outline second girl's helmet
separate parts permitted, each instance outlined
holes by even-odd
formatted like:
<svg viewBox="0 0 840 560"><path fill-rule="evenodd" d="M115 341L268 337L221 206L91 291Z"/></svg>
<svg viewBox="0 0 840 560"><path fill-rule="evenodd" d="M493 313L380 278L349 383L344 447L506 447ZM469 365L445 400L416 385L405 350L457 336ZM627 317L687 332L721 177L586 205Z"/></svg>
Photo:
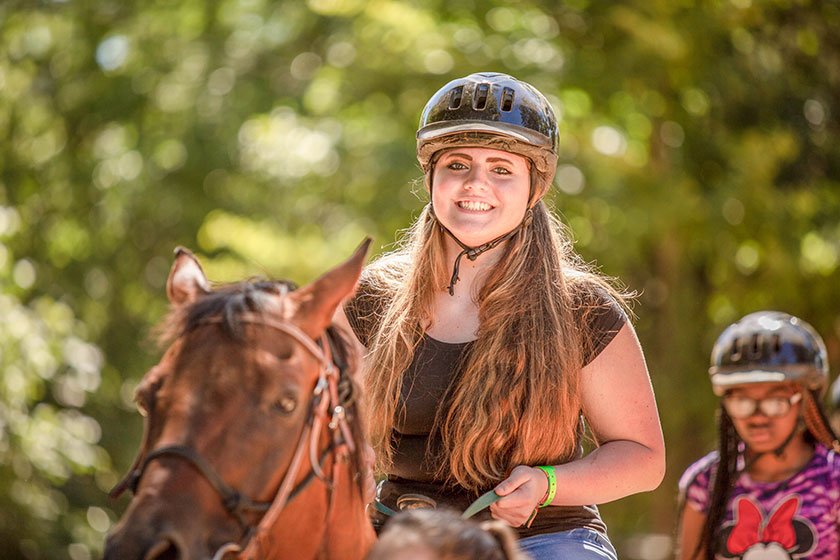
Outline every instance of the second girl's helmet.
<svg viewBox="0 0 840 560"><path fill-rule="evenodd" d="M417 139L417 157L425 173L430 173L437 153L444 149L455 146L494 148L524 156L532 161L537 199L546 193L552 183L558 158L558 142L559 132L556 117L547 99L531 85L505 74L497 73L476 73L450 82L441 88L427 103L421 115Z"/></svg>
<svg viewBox="0 0 840 560"><path fill-rule="evenodd" d="M725 329L714 344L709 372L715 394L722 396L732 386L754 383L791 381L822 394L828 385L828 370L827 353L823 340L808 323L788 314L775 311L759 311L745 316Z"/></svg>

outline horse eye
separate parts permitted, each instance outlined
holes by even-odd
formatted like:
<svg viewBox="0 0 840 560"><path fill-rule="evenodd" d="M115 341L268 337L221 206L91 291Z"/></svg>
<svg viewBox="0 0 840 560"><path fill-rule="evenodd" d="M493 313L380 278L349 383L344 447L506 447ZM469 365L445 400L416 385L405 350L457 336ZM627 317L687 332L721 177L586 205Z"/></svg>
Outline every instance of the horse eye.
<svg viewBox="0 0 840 560"><path fill-rule="evenodd" d="M297 406L297 402L295 398L287 395L282 397L277 401L275 405L277 409L284 413L290 413L294 411Z"/></svg>

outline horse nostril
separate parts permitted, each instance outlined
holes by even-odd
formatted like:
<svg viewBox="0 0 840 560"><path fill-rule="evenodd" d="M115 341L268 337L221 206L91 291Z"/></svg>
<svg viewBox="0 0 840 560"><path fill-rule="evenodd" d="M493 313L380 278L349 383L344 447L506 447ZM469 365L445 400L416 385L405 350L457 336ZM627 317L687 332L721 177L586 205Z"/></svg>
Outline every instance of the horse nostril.
<svg viewBox="0 0 840 560"><path fill-rule="evenodd" d="M145 555L144 560L180 560L181 555L177 546L170 539L165 539L152 546Z"/></svg>

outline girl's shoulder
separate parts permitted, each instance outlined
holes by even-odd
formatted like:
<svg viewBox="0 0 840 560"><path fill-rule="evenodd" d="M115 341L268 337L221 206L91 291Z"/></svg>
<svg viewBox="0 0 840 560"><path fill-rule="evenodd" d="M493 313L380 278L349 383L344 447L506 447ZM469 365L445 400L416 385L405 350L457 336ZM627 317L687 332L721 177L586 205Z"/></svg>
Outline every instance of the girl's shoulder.
<svg viewBox="0 0 840 560"><path fill-rule="evenodd" d="M628 320L622 295L603 279L592 274L578 271L572 271L566 274L570 288L572 300L572 311L576 323L584 327L582 342L584 366L594 360L612 340Z"/></svg>
<svg viewBox="0 0 840 560"><path fill-rule="evenodd" d="M396 289L406 278L411 264L409 256L402 253L394 253L381 256L363 268L358 282L356 291L354 296L369 297L391 297Z"/></svg>
<svg viewBox="0 0 840 560"><path fill-rule="evenodd" d="M634 295L622 291L614 285L611 279L605 278L593 273L572 268L564 271L564 276L566 280L572 300L572 306L578 313L585 314L596 312L604 313L606 309L627 319L628 302Z"/></svg>
<svg viewBox="0 0 840 560"><path fill-rule="evenodd" d="M719 456L717 451L713 451L689 466L682 475L679 482L679 502L690 504L698 511L704 513L708 511L712 495L712 483L719 464Z"/></svg>
<svg viewBox="0 0 840 560"><path fill-rule="evenodd" d="M412 260L409 254L403 251L399 251L381 256L363 268L360 278L360 287L367 287L371 289L382 291L393 291L396 286L404 282L412 265Z"/></svg>
<svg viewBox="0 0 840 560"><path fill-rule="evenodd" d="M840 454L818 442L815 448L815 458L810 462L818 468L825 469L829 477L835 485L840 486Z"/></svg>
<svg viewBox="0 0 840 560"><path fill-rule="evenodd" d="M692 464L684 471L679 481L679 488L681 492L685 492L689 487L697 485L707 487L719 465L719 452L716 450L709 453Z"/></svg>
<svg viewBox="0 0 840 560"><path fill-rule="evenodd" d="M396 288L405 277L410 262L406 256L399 254L383 256L364 268L361 274L354 294L344 303L344 312L357 338L363 345L368 346L382 318L389 303L393 298Z"/></svg>

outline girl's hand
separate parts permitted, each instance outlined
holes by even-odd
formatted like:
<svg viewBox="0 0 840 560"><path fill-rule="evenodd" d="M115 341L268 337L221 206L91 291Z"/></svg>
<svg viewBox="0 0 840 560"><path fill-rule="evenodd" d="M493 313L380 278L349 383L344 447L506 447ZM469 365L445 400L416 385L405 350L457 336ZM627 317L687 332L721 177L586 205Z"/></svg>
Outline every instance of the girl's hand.
<svg viewBox="0 0 840 560"><path fill-rule="evenodd" d="M493 518L504 521L513 527L518 527L526 523L540 501L546 494L548 487L548 480L546 474L538 468L521 465L513 469L509 477L497 485L495 490L502 498L489 507Z"/></svg>

